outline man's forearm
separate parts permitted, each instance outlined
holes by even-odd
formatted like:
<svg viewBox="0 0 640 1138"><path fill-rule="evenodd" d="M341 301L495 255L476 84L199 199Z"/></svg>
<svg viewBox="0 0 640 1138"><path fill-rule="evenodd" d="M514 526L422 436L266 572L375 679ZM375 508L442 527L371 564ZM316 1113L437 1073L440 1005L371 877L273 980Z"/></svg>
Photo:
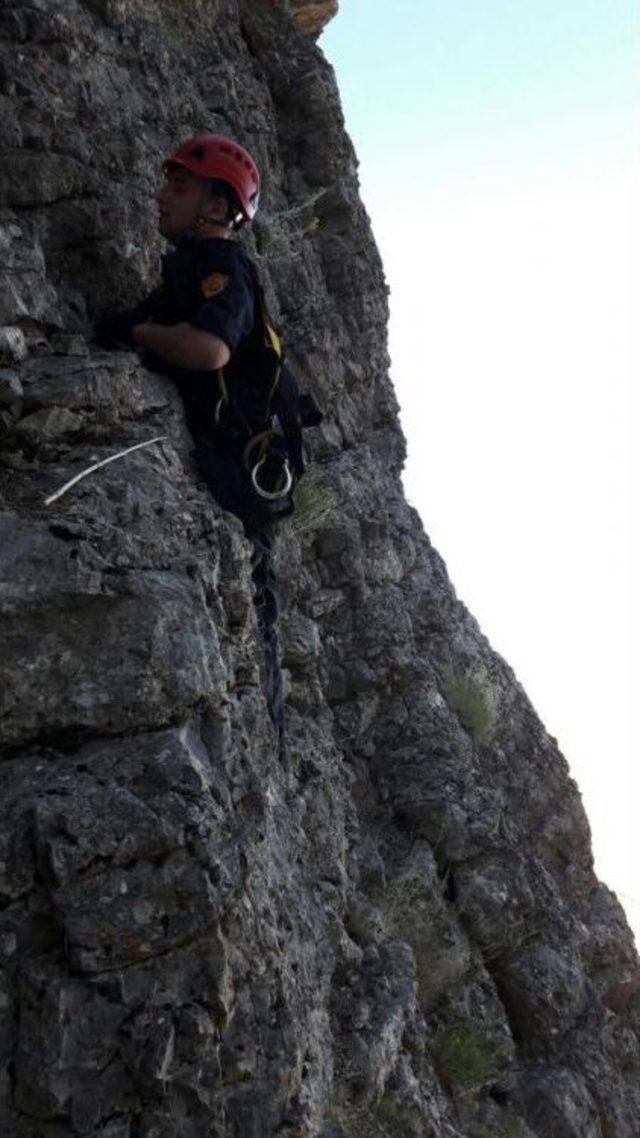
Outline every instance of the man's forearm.
<svg viewBox="0 0 640 1138"><path fill-rule="evenodd" d="M169 363L182 368L195 371L214 370L225 366L231 356L227 344L211 333L198 329L187 323L168 326L150 323L136 325L132 332L132 339L138 345L148 349Z"/></svg>

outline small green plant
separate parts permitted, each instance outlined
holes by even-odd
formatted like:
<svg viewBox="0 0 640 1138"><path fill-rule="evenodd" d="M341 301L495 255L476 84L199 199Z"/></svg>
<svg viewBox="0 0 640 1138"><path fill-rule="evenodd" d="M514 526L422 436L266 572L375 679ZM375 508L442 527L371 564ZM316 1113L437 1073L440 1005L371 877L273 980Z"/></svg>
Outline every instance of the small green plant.
<svg viewBox="0 0 640 1138"><path fill-rule="evenodd" d="M317 202L327 195L328 191L328 187L320 187L314 191L303 200L290 207L285 210L269 214L269 220L278 222L296 215L306 210L314 207Z"/></svg>
<svg viewBox="0 0 640 1138"><path fill-rule="evenodd" d="M498 694L492 686L484 668L478 668L461 675L456 675L451 667L447 667L443 679L443 690L446 701L458 716L465 730L469 733L476 744L483 745L490 741L495 731L498 715Z"/></svg>
<svg viewBox="0 0 640 1138"><path fill-rule="evenodd" d="M436 915L423 912L419 903L413 911L409 907L404 911L396 906L391 908L387 920L387 926L390 933L407 941L413 950L416 963L416 975L420 1002L424 1009L432 1007L446 990L458 981L468 966L469 958L468 951L462 940L452 943L451 931Z"/></svg>
<svg viewBox="0 0 640 1138"><path fill-rule="evenodd" d="M260 262L268 262L278 260L297 260L303 255L302 250L296 248L303 238L313 233L322 226L322 218L318 217L314 207L328 192L328 188L322 186L303 200L284 210L272 213L262 212L256 224L256 233L259 251L257 257Z"/></svg>
<svg viewBox="0 0 640 1138"><path fill-rule="evenodd" d="M436 926L424 935L419 944L413 946L417 969L418 995L421 1005L425 1008L431 1007L445 991L458 981L468 961L463 948L458 945L456 953L451 950L451 946Z"/></svg>
<svg viewBox="0 0 640 1138"><path fill-rule="evenodd" d="M416 1105L399 1102L393 1095L387 1095L375 1106L375 1118L382 1128L380 1133L386 1136L393 1134L395 1138L403 1138L404 1134L414 1135L418 1132L423 1133L421 1123L425 1122L420 1108Z"/></svg>
<svg viewBox="0 0 640 1138"><path fill-rule="evenodd" d="M502 1125L502 1131L501 1138L527 1138L530 1132L523 1121L508 1107Z"/></svg>
<svg viewBox="0 0 640 1138"><path fill-rule="evenodd" d="M318 528L329 520L336 510L337 501L334 493L313 476L313 472L308 472L301 480L294 491L295 511L291 520L291 528L294 534L300 537Z"/></svg>
<svg viewBox="0 0 640 1138"><path fill-rule="evenodd" d="M496 1049L496 1043L490 1037L487 1027L469 1020L457 1020L443 1028L436 1040L435 1063L440 1076L452 1091L459 1093L469 1093L491 1082L498 1076L502 1064Z"/></svg>

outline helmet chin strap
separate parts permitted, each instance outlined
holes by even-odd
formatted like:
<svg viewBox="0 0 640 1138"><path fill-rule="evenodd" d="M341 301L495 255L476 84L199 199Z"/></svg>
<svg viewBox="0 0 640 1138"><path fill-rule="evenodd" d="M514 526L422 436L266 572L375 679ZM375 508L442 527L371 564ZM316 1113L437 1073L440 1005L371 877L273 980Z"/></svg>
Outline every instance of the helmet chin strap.
<svg viewBox="0 0 640 1138"><path fill-rule="evenodd" d="M174 240L174 244L177 245L197 239L201 236L202 230L206 225L216 225L221 228L236 231L240 229L245 220L243 212L239 211L232 217L227 217L223 220L213 219L206 215L212 206L214 197L220 196L212 191L210 183L205 183L199 205L199 212L193 220Z"/></svg>
<svg viewBox="0 0 640 1138"><path fill-rule="evenodd" d="M220 220L213 219L207 215L212 206L214 197L218 196L212 190L208 183L204 186L199 206L199 212L194 219L179 236L178 242L198 238L203 228L208 225L216 225L224 229L231 228L235 230L239 228L243 220L243 216L240 212L230 219Z"/></svg>

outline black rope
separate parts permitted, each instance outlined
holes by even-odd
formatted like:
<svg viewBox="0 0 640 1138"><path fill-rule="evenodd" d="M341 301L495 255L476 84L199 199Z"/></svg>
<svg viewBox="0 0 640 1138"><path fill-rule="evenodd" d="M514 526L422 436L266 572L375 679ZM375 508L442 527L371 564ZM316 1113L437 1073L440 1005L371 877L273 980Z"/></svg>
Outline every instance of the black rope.
<svg viewBox="0 0 640 1138"><path fill-rule="evenodd" d="M278 631L278 603L274 556L274 530L267 528L249 535L253 548L251 576L254 588L254 598L259 628L263 643L266 672L266 698L270 717L277 731L279 756L282 761L286 756L286 741L283 684Z"/></svg>

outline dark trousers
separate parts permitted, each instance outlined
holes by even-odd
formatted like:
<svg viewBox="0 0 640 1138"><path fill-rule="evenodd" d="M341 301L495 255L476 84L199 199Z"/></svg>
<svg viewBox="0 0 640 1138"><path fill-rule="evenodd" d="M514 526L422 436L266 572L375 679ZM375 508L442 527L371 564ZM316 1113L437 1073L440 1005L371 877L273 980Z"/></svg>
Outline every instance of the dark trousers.
<svg viewBox="0 0 640 1138"><path fill-rule="evenodd" d="M194 456L197 466L213 496L221 507L234 513L243 523L246 535L252 544L252 578L258 623L263 643L266 668L266 696L269 713L278 733L280 758L285 755L285 733L283 687L277 626L278 606L274 557L275 523L270 505L255 494L249 476L242 463L242 447L215 435L215 389L210 375L193 374L186 377L173 375L184 402L187 422L195 444Z"/></svg>

